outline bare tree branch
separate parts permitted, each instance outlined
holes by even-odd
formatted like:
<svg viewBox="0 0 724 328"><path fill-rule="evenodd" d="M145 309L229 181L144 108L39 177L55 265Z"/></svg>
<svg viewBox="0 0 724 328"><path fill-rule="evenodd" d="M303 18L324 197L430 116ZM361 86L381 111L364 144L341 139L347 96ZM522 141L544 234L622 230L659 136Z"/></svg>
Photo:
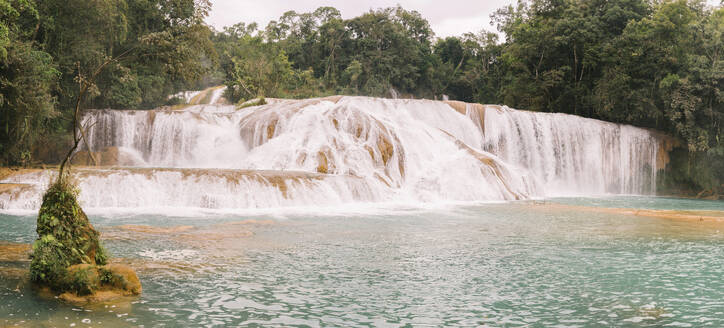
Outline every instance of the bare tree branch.
<svg viewBox="0 0 724 328"><path fill-rule="evenodd" d="M76 150L81 140L83 140L86 145L89 154L94 164L97 165L97 161L87 140L85 132L83 128L79 123L79 115L82 102L83 99L88 90L94 85L94 80L102 71L110 63L119 61L136 48L134 47L127 50L118 56L108 58L92 72L89 78L86 78L81 71L79 63L76 63L78 71L76 78L79 85L79 93L76 100L76 104L73 117L73 145L64 158L59 168L58 180L60 181L66 172L66 165L70 165L69 161Z"/></svg>

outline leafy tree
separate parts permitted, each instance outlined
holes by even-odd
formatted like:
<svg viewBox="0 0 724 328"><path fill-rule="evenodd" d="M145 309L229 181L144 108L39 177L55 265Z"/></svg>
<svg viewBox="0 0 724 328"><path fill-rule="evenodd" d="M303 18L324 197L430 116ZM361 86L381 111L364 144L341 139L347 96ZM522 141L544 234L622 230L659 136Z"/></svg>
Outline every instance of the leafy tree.
<svg viewBox="0 0 724 328"><path fill-rule="evenodd" d="M274 97L279 96L282 90L289 84L293 74L291 65L284 51L272 43L265 43L261 37L244 36L237 43L231 58L233 65L227 84L231 93L232 101L243 100L258 97Z"/></svg>
<svg viewBox="0 0 724 328"><path fill-rule="evenodd" d="M468 33L436 40L429 24L419 13L398 7L376 9L346 20L334 7L322 7L307 13L288 11L261 29L251 21L213 32L203 21L210 7L209 0L0 0L0 129L2 162L15 164L28 161L37 144L67 139L78 90L75 76L89 76L88 69L126 53L103 70L88 88L84 107L151 108L167 102L167 95L182 89L197 88L223 81L233 101L258 97L307 97L335 94L387 96L392 88L407 96L436 99L443 95L465 101L503 104L527 110L568 113L658 129L681 139L682 145L672 166L675 178L660 185L685 185L692 189L720 187L724 179L724 148L722 136L724 65L722 61L724 14L722 7L708 8L703 0L531 0L500 8L491 18L505 39L492 32Z"/></svg>
<svg viewBox="0 0 724 328"><path fill-rule="evenodd" d="M192 84L209 71L216 57L210 38L210 31L203 21L208 12L210 5L208 1L180 0L176 1L160 0L72 0L66 1L49 0L39 3L40 21L37 38L45 50L53 56L62 74L59 96L61 108L72 108L78 91L74 80L78 68L97 67L108 58L116 57L133 49L124 61L116 63L97 78L96 86L89 94L89 105L95 107L132 108L142 107L149 108L163 104L168 94Z"/></svg>
<svg viewBox="0 0 724 328"><path fill-rule="evenodd" d="M28 165L32 158L33 145L41 138L58 114L54 108L55 100L52 94L58 77L58 73L49 54L34 48L29 32L38 20L38 14L32 2L20 0L14 1L0 0L1 15L0 24L0 102L0 163Z"/></svg>

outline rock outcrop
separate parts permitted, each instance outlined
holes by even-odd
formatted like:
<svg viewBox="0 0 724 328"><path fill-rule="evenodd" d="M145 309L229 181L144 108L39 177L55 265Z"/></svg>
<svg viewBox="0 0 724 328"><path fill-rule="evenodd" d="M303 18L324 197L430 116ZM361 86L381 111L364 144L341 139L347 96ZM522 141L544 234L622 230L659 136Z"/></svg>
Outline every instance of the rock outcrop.
<svg viewBox="0 0 724 328"><path fill-rule="evenodd" d="M116 296L140 295L142 288L137 276L134 271L127 266L108 264L106 252L99 241L99 234L93 227L77 201L77 190L67 177L58 180L51 185L45 193L37 221L38 238L32 246L30 273L30 280L41 288L48 288L52 291L61 295L62 299L75 303L93 301L103 295L102 299L107 300Z"/></svg>

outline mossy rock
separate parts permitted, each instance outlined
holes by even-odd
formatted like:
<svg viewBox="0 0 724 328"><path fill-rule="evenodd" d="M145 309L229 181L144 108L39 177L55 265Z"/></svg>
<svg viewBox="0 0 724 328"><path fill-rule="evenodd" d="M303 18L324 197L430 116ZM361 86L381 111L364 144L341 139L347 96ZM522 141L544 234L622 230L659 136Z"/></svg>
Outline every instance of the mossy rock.
<svg viewBox="0 0 724 328"><path fill-rule="evenodd" d="M123 292L123 294L127 296L134 295L139 295L142 291L142 285L134 270L128 266L120 264L109 264L98 268L100 274L102 286L106 286L115 290Z"/></svg>
<svg viewBox="0 0 724 328"><path fill-rule="evenodd" d="M257 98L249 100L245 102L240 103L236 105L236 110L238 110L249 107L265 105L268 104L264 97L259 97L261 98Z"/></svg>
<svg viewBox="0 0 724 328"><path fill-rule="evenodd" d="M113 264L102 266L96 266L88 264L79 264L67 268L66 285L68 288L60 296L61 299L67 302L75 304L82 304L98 302L104 302L123 297L140 295L142 288L140 281L134 271L130 267L119 264Z"/></svg>
<svg viewBox="0 0 724 328"><path fill-rule="evenodd" d="M108 265L106 253L99 241L99 234L93 227L77 201L77 189L66 178L55 182L45 193L37 221L37 232L39 236L32 248L30 274L31 280L43 289L50 288L53 292L60 293L60 298L70 303L79 303L102 302L120 297L139 295L142 290L141 284L135 272L128 266L116 264Z"/></svg>
<svg viewBox="0 0 724 328"><path fill-rule="evenodd" d="M77 202L77 189L65 178L57 181L49 187L44 196L37 220L37 232L39 237L33 245L30 272L31 280L35 283L49 287L56 291L62 292L70 290L79 292L75 275L82 275L84 270L75 267L73 273L68 270L74 266L82 264L91 265L105 265L107 261L106 253L99 241L99 234L90 223L86 215Z"/></svg>
<svg viewBox="0 0 724 328"><path fill-rule="evenodd" d="M78 295L83 296L92 294L101 287L101 276L97 268L90 264L77 264L69 267L68 266L66 280L66 286L69 286L68 290Z"/></svg>

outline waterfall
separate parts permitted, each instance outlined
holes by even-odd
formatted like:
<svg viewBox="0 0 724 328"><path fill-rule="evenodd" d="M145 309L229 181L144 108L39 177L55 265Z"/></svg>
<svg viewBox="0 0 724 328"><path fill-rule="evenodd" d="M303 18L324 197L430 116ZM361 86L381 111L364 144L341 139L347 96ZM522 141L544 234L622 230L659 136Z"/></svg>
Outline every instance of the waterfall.
<svg viewBox="0 0 724 328"><path fill-rule="evenodd" d="M484 113L484 149L498 155L506 161L529 171L541 185L546 185L546 195L627 194L650 194L655 192L657 165L657 153L660 147L658 137L649 131L644 129L559 113L544 113L515 110L506 107L488 106Z"/></svg>
<svg viewBox="0 0 724 328"><path fill-rule="evenodd" d="M381 202L413 204L424 202L491 201L524 199L551 195L644 194L654 192L659 139L648 130L562 114L535 113L510 109L506 107L425 100L390 99L339 96L301 100L267 99L267 104L239 109L223 104L222 87L183 96L197 100L182 108L161 108L154 110L93 110L85 113L83 120L91 150L102 167L75 169L83 206L93 208L154 208L187 207L221 209L270 208L290 206L332 206L341 204ZM0 209L36 209L51 172L41 170L14 175L0 182L18 187L0 189ZM89 150L81 149L75 157L82 162Z"/></svg>
<svg viewBox="0 0 724 328"><path fill-rule="evenodd" d="M187 207L213 209L242 208L246 209L312 205L326 206L357 201L379 201L374 181L370 183L362 179L348 176L334 176L292 171L278 172L208 169L136 168L115 168L93 169L82 168L73 171L81 191L80 200L83 206L89 208L150 208ZM40 208L42 192L47 188L47 184L57 173L53 171L37 171L9 178L6 182L23 186L10 193L0 193L0 209L16 209L35 210Z"/></svg>

